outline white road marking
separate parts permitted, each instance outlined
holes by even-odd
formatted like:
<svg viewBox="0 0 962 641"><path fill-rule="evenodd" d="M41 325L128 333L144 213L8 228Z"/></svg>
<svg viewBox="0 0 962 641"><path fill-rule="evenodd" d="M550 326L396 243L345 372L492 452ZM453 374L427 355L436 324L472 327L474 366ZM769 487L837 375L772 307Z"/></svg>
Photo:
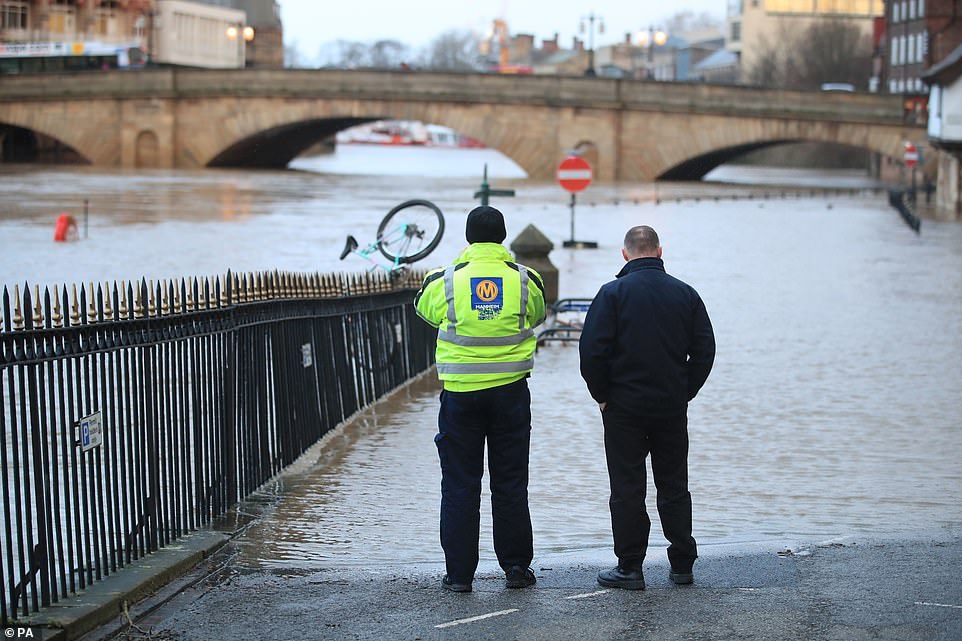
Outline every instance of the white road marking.
<svg viewBox="0 0 962 641"><path fill-rule="evenodd" d="M738 590L743 591L755 591L759 590L756 588L744 587L735 588Z"/></svg>
<svg viewBox="0 0 962 641"><path fill-rule="evenodd" d="M578 599L587 598L607 593L611 590L606 589L593 592L574 595L565 597L565 599Z"/></svg>
<svg viewBox="0 0 962 641"><path fill-rule="evenodd" d="M915 602L916 605L925 606L940 607L956 609L962 609L962 605L945 604L926 602Z"/></svg>
<svg viewBox="0 0 962 641"><path fill-rule="evenodd" d="M494 617L501 616L519 611L517 608L514 608L490 613L486 614L458 620L436 625L435 628L446 628L468 623L471 623Z"/></svg>

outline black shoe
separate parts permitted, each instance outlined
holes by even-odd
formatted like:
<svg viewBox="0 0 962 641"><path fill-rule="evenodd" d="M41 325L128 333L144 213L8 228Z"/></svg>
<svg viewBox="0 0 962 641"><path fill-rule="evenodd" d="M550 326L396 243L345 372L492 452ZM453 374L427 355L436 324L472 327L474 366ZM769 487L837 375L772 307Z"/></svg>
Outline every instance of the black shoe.
<svg viewBox="0 0 962 641"><path fill-rule="evenodd" d="M506 572L506 588L526 588L536 583L536 578L533 572L530 568L524 568L521 566L511 566Z"/></svg>
<svg viewBox="0 0 962 641"><path fill-rule="evenodd" d="M466 583L462 583L456 582L449 578L449 576L445 575L442 581L442 587L447 590L454 592L461 593L472 592L472 585L470 582Z"/></svg>
<svg viewBox="0 0 962 641"><path fill-rule="evenodd" d="M671 569L669 575L670 580L677 585L687 585L693 583L693 573L690 568L686 571L682 571Z"/></svg>
<svg viewBox="0 0 962 641"><path fill-rule="evenodd" d="M633 590L645 590L645 582L643 572L640 568L636 570L627 571L617 566L616 568L599 572L597 580L600 585L607 587L619 588Z"/></svg>

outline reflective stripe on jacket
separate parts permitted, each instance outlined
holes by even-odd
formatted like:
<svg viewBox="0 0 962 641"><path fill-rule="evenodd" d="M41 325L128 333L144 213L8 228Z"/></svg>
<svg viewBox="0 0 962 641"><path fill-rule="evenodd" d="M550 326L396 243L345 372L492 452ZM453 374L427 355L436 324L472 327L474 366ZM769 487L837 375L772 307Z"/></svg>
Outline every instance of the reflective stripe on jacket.
<svg viewBox="0 0 962 641"><path fill-rule="evenodd" d="M533 329L545 320L544 290L540 275L536 271L513 262L510 253L499 243L473 243L449 266L429 273L415 299L416 312L425 321L439 329L436 352L438 374L446 389L453 391L471 391L508 384L523 377L532 370L536 339Z"/></svg>

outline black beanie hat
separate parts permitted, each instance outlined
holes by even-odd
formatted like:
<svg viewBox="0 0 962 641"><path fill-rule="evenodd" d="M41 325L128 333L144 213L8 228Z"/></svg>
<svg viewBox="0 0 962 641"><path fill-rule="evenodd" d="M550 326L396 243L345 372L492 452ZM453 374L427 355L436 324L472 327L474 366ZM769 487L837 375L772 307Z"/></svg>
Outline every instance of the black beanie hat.
<svg viewBox="0 0 962 641"><path fill-rule="evenodd" d="M468 214L465 233L467 241L471 243L487 242L502 243L506 237L506 232L503 215L497 208L486 206L478 206Z"/></svg>

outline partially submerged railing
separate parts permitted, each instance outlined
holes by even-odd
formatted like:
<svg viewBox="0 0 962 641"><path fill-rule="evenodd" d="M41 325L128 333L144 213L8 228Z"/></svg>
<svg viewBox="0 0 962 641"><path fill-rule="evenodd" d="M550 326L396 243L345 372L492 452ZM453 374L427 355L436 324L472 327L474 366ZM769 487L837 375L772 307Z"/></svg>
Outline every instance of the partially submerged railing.
<svg viewBox="0 0 962 641"><path fill-rule="evenodd" d="M281 274L276 272L189 280L65 288L3 291L0 333L0 469L0 543L0 614L3 624L65 598L194 529L205 526L289 464L336 424L432 364L434 332L415 316L411 302L420 275L411 273L406 280L368 275Z"/></svg>
<svg viewBox="0 0 962 641"><path fill-rule="evenodd" d="M587 298L566 298L559 300L552 304L548 310L545 323L538 333L536 342L539 347L551 342L579 342L584 322L584 318L593 299Z"/></svg>
<svg viewBox="0 0 962 641"><path fill-rule="evenodd" d="M906 224L914 231L918 234L920 231L921 220L916 213L915 208L915 198L914 193L907 190L897 189L889 190L889 199L890 205L896 209Z"/></svg>

